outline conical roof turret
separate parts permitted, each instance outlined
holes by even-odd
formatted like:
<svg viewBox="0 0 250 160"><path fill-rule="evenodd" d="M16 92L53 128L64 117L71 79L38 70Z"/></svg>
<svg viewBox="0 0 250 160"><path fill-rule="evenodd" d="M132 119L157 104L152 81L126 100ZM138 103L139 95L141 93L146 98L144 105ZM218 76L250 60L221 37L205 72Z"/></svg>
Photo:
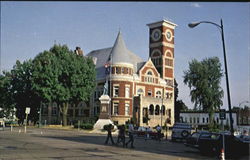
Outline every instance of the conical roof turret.
<svg viewBox="0 0 250 160"><path fill-rule="evenodd" d="M111 55L110 53L111 58L110 60L112 64L122 63L126 63L133 64L130 58L130 52L127 48L123 39L122 36L121 32L119 31L118 35L117 36L116 40L112 48Z"/></svg>

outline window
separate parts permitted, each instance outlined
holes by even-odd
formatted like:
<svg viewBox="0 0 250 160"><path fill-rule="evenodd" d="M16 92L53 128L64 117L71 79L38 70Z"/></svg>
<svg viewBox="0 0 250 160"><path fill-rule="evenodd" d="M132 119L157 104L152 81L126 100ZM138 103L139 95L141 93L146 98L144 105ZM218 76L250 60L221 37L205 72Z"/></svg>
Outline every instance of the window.
<svg viewBox="0 0 250 160"><path fill-rule="evenodd" d="M139 96L143 96L143 89L139 88L141 89L138 89L137 93Z"/></svg>
<svg viewBox="0 0 250 160"><path fill-rule="evenodd" d="M148 90L148 96L152 96L152 91L150 90Z"/></svg>
<svg viewBox="0 0 250 160"><path fill-rule="evenodd" d="M153 73L150 71L149 70L144 78L144 80L145 82L154 83Z"/></svg>
<svg viewBox="0 0 250 160"><path fill-rule="evenodd" d="M116 74L119 74L118 67L115 67Z"/></svg>
<svg viewBox="0 0 250 160"><path fill-rule="evenodd" d="M206 118L207 124L208 122L208 118Z"/></svg>
<svg viewBox="0 0 250 160"><path fill-rule="evenodd" d="M119 103L114 103L113 106L113 115L118 115L118 107Z"/></svg>
<svg viewBox="0 0 250 160"><path fill-rule="evenodd" d="M53 104L52 111L52 115L57 115L57 106L54 106Z"/></svg>
<svg viewBox="0 0 250 160"><path fill-rule="evenodd" d="M199 123L200 119L201 118L197 117L197 123Z"/></svg>
<svg viewBox="0 0 250 160"><path fill-rule="evenodd" d="M149 114L152 115L154 114L154 106L151 104L149 108Z"/></svg>
<svg viewBox="0 0 250 160"><path fill-rule="evenodd" d="M119 97L119 86L114 86L113 89L113 97Z"/></svg>
<svg viewBox="0 0 250 160"><path fill-rule="evenodd" d="M196 123L196 118L194 116L193 121L193 123Z"/></svg>
<svg viewBox="0 0 250 160"><path fill-rule="evenodd" d="M201 118L204 120L202 120L204 124L205 122L205 118Z"/></svg>
<svg viewBox="0 0 250 160"><path fill-rule="evenodd" d="M163 105L161 109L162 115L165 115L165 106Z"/></svg>
<svg viewBox="0 0 250 160"><path fill-rule="evenodd" d="M171 59L166 58L165 61L166 66L173 66L173 60Z"/></svg>
<svg viewBox="0 0 250 160"><path fill-rule="evenodd" d="M82 116L84 113L84 109L79 109L79 116Z"/></svg>
<svg viewBox="0 0 250 160"><path fill-rule="evenodd" d="M185 117L185 122L187 122L187 117Z"/></svg>
<svg viewBox="0 0 250 160"><path fill-rule="evenodd" d="M171 109L168 109L168 113L170 119L171 117Z"/></svg>
<svg viewBox="0 0 250 160"><path fill-rule="evenodd" d="M190 123L192 123L192 117L190 117Z"/></svg>
<svg viewBox="0 0 250 160"><path fill-rule="evenodd" d="M42 114L47 115L48 113L48 106L45 105L47 104L43 104L42 110Z"/></svg>
<svg viewBox="0 0 250 160"><path fill-rule="evenodd" d="M124 68L122 66L121 71L121 73L124 74Z"/></svg>
<svg viewBox="0 0 250 160"><path fill-rule="evenodd" d="M161 98L161 93L162 92L158 91L156 93L156 98Z"/></svg>
<svg viewBox="0 0 250 160"><path fill-rule="evenodd" d="M151 71L148 71L147 75L151 75L152 76L153 75Z"/></svg>
<svg viewBox="0 0 250 160"><path fill-rule="evenodd" d="M130 97L130 88L131 87L127 86L125 88L125 97L128 98Z"/></svg>
<svg viewBox="0 0 250 160"><path fill-rule="evenodd" d="M159 115L160 108L159 105L156 105L155 111L155 115Z"/></svg>
<svg viewBox="0 0 250 160"><path fill-rule="evenodd" d="M129 109L129 104L127 102L125 105L125 115L128 116L130 112Z"/></svg>

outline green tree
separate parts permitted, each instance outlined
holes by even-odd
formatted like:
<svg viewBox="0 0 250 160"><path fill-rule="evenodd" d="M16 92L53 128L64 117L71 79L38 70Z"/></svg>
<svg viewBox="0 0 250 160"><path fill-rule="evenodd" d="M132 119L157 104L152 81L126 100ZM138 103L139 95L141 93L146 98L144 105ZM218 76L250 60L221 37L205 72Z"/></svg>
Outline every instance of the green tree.
<svg viewBox="0 0 250 160"><path fill-rule="evenodd" d="M22 63L18 60L17 59L16 63L11 71L11 92L13 96L13 99L15 103L17 110L16 114L19 120L19 122L23 122L25 118L25 108L30 106L31 110L28 119L34 122L38 121L38 105L39 100L37 96L35 94L33 89L32 88L31 84L31 80L33 69L33 65L32 60L27 60Z"/></svg>
<svg viewBox="0 0 250 160"><path fill-rule="evenodd" d="M184 102L181 100L177 100L179 91L178 86L178 84L175 78L174 81L174 95L175 93L174 101L174 105L175 111L174 109L175 113L175 122L179 122L180 120L180 112L184 110L187 110L188 109Z"/></svg>
<svg viewBox="0 0 250 160"><path fill-rule="evenodd" d="M11 76L9 72L3 72L3 75L0 75L0 107L1 108L0 113L0 118L6 117L7 118L11 118L10 116L13 111L14 107L14 103L10 89L11 89Z"/></svg>
<svg viewBox="0 0 250 160"><path fill-rule="evenodd" d="M221 87L220 86L220 82L223 75L221 67L221 64L218 57L213 57L211 58L207 58L203 60L200 62L195 59L190 62L189 65L189 70L185 71L184 72L184 83L189 87L191 91L190 90L191 101L194 102L195 106L194 110L201 110L205 111L209 113L210 125L210 127L212 127L214 122L212 117L215 111L218 110L223 103L222 101L223 95L223 91Z"/></svg>
<svg viewBox="0 0 250 160"><path fill-rule="evenodd" d="M73 51L69 50L66 45L54 45L49 51L45 51L37 56L34 60L34 69L32 81L32 85L36 92L41 98L43 102L49 102L54 101L59 104L59 108L62 114L63 118L63 125L67 125L67 115L69 104L75 104L80 101L87 101L95 86L95 67L91 58L76 55Z"/></svg>

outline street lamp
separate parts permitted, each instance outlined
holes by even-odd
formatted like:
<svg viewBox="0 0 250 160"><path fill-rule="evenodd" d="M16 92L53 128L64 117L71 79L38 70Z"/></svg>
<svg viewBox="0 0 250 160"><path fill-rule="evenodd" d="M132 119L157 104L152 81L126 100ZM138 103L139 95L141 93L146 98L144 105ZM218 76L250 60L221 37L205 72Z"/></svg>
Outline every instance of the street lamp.
<svg viewBox="0 0 250 160"><path fill-rule="evenodd" d="M216 27L220 29L220 31L222 39L223 48L224 58L225 69L226 83L227 90L228 102L229 112L230 124L230 128L232 135L234 131L233 127L233 123L231 107L230 92L229 88L229 84L227 68L227 63L226 56L225 45L224 38L223 23L221 18L221 25L219 25L215 23L208 21L204 21L196 22L188 24L189 27L192 28L196 27L197 26L202 23L207 23L215 25Z"/></svg>

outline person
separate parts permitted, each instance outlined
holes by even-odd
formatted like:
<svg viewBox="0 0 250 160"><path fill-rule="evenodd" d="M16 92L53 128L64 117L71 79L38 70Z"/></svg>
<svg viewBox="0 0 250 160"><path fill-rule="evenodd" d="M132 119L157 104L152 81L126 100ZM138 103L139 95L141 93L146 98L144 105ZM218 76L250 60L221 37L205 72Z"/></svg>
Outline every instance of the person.
<svg viewBox="0 0 250 160"><path fill-rule="evenodd" d="M113 125L111 124L109 124L106 129L108 133L107 136L105 143L105 144L109 144L108 143L110 137L112 144L113 146L115 144L112 137L112 131Z"/></svg>
<svg viewBox="0 0 250 160"><path fill-rule="evenodd" d="M134 132L134 126L132 121L128 126L129 138L129 140L127 141L125 145L126 145L126 148L128 144L131 143L131 148L134 148L134 143L133 145L134 141L134 134L133 136Z"/></svg>
<svg viewBox="0 0 250 160"><path fill-rule="evenodd" d="M118 139L117 140L117 146L121 141L123 145L124 148L125 146L125 125L123 125L119 127Z"/></svg>
<svg viewBox="0 0 250 160"><path fill-rule="evenodd" d="M160 128L159 123L156 128L157 132L157 137L158 141L161 141L161 126Z"/></svg>
<svg viewBox="0 0 250 160"><path fill-rule="evenodd" d="M147 127L146 128L145 141L150 138L150 132L152 131L150 127L151 126Z"/></svg>

